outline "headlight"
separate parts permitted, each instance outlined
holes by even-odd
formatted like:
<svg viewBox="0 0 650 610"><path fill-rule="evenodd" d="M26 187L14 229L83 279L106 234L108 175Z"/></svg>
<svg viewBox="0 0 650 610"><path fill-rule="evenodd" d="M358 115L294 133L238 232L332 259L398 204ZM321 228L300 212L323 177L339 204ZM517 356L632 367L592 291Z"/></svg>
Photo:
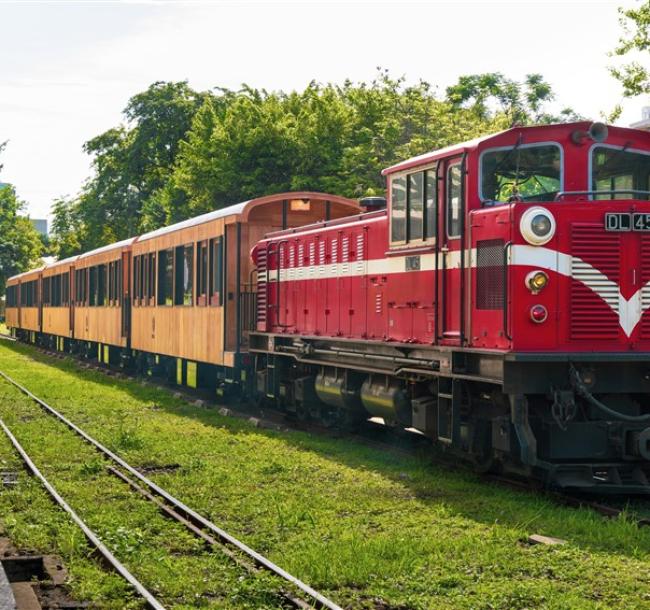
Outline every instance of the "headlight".
<svg viewBox="0 0 650 610"><path fill-rule="evenodd" d="M522 235L527 242L533 245L542 245L547 243L553 238L556 228L556 223L552 214L544 208L539 207L535 207L528 210L522 215L520 223L520 230Z"/></svg>
<svg viewBox="0 0 650 610"><path fill-rule="evenodd" d="M549 278L548 274L541 270L537 270L531 272L526 275L525 281L526 285L530 291L534 294L538 293L547 285Z"/></svg>

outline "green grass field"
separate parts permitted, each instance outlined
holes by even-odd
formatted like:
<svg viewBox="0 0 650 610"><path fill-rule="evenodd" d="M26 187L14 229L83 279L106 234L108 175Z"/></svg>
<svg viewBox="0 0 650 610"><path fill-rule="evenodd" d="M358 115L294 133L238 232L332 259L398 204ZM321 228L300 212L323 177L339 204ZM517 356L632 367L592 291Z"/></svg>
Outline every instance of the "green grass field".
<svg viewBox="0 0 650 610"><path fill-rule="evenodd" d="M331 438L257 429L245 421L222 417L213 409L197 409L163 390L81 369L73 359L54 360L26 346L1 342L0 368L35 392L134 465L150 469L151 478L220 525L345 607L380 610L399 609L650 608L650 528L640 529L628 519L607 520L591 511L559 507L548 499L495 486L465 472L445 470L426 457L410 457ZM120 499L119 484L105 475L102 462L60 425L46 419L8 385L0 381L0 415L42 466L50 459L63 461L58 470L45 469L83 517L97 529L120 558L172 608L228 607L233 608L273 607L269 580L236 579L227 562L195 548L196 543L179 531L175 548L170 548L167 535L172 525L161 520L148 505L125 497L121 509L108 508L108 500ZM81 535L49 501L36 483L21 475L17 489L0 491L0 521L17 545L60 554L70 569L72 589L80 599L108 600L109 607L138 607L122 583L99 570L89 558ZM566 539L565 546L528 545L526 538L535 533ZM15 460L8 442L0 439L0 458L3 470ZM210 589L202 579L222 581ZM98 482L108 486L99 493Z"/></svg>

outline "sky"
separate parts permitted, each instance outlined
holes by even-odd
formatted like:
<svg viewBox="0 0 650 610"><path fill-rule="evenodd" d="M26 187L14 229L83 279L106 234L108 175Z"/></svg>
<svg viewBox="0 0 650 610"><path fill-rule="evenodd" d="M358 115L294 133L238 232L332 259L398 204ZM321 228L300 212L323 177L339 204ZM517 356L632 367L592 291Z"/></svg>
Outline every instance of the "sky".
<svg viewBox="0 0 650 610"><path fill-rule="evenodd" d="M158 80L187 80L197 91L219 86L236 89L243 83L271 90L303 89L312 79L321 82L370 81L381 67L412 82L422 79L436 85L441 93L461 75L497 71L519 81L528 73L541 73L556 92L555 110L569 105L586 118L598 119L622 101L624 113L618 123L626 126L641 118L641 109L650 99L622 100L620 86L606 70L613 60L607 56L619 38L618 6L633 6L636 0L471 2L296 1L202 1L144 0L0 1L0 141L9 140L1 158L0 181L13 184L32 217L47 217L54 198L76 195L91 172L90 158L82 151L83 142L120 123L128 99Z"/></svg>

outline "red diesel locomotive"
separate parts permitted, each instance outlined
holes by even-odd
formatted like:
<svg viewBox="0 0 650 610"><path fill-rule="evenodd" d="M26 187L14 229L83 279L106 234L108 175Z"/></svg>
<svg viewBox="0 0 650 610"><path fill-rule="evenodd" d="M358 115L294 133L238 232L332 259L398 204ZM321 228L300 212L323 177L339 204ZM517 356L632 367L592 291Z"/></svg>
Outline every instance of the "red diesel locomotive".
<svg viewBox="0 0 650 610"><path fill-rule="evenodd" d="M502 467L568 489L603 492L644 493L650 492L650 302L650 133L587 122L561 125L519 127L416 157L386 169L389 206L355 216L272 233L254 247L252 255L257 268L257 329L250 334L257 391L301 414L351 422L377 415L398 426L416 429L484 469Z"/></svg>

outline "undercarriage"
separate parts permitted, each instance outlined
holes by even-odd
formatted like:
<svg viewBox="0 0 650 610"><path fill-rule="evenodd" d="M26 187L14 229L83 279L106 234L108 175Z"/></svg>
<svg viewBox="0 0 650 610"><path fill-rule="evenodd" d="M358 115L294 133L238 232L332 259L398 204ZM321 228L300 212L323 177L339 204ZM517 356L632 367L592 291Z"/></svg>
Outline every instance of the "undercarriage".
<svg viewBox="0 0 650 610"><path fill-rule="evenodd" d="M255 357L254 393L300 415L348 426L370 418L380 418L388 425L415 431L432 439L443 449L466 460L480 471L503 470L539 480L551 488L599 494L650 494L650 354L521 354L403 344L391 344L316 337L298 337L252 332L249 345Z"/></svg>

